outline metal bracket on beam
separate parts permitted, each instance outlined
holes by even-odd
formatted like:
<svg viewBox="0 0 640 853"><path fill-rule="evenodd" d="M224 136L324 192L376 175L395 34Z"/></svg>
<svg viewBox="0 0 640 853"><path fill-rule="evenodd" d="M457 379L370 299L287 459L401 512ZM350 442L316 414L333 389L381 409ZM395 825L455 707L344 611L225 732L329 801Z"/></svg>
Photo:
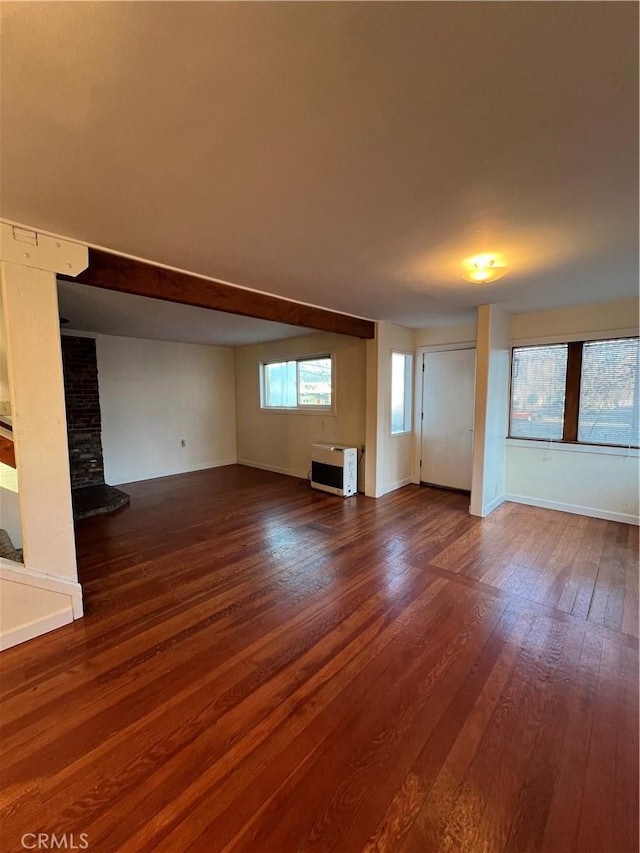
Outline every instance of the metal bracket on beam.
<svg viewBox="0 0 640 853"><path fill-rule="evenodd" d="M88 267L88 250L86 246L40 233L34 230L20 227L0 221L0 261L7 262L51 272L76 276Z"/></svg>

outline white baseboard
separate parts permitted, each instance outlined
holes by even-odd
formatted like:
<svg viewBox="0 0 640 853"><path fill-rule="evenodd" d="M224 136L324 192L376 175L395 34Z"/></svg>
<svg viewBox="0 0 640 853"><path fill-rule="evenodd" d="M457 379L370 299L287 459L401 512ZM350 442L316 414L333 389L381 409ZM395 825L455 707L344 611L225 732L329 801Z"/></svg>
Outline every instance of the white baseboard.
<svg viewBox="0 0 640 853"><path fill-rule="evenodd" d="M49 632L68 624L74 620L74 615L71 605L66 609L61 611L27 624L23 625L0 634L0 650L3 651L19 644L35 638Z"/></svg>
<svg viewBox="0 0 640 853"><path fill-rule="evenodd" d="M412 484L413 480L411 475L407 477L389 484L385 484L383 488L382 494L384 495L401 488L407 485Z"/></svg>
<svg viewBox="0 0 640 853"><path fill-rule="evenodd" d="M22 564L0 557L0 578L12 582L69 596L74 620L83 617L83 605L82 588L79 582L57 576L45 574L26 567Z"/></svg>
<svg viewBox="0 0 640 853"><path fill-rule="evenodd" d="M262 470L294 477L301 479L308 479L308 471L300 471L257 462L252 460L238 459L237 464Z"/></svg>
<svg viewBox="0 0 640 853"><path fill-rule="evenodd" d="M593 508L534 498L526 496L506 494L503 499L506 501L571 513L596 518L639 526L640 522L640 518L634 515Z"/></svg>
<svg viewBox="0 0 640 853"><path fill-rule="evenodd" d="M200 463L195 465L168 467L164 469L155 469L154 471L122 474L114 476L107 471L105 474L106 481L111 485L118 486L129 483L138 482L159 478L204 470L235 464L239 461L235 458L229 460Z"/></svg>
<svg viewBox="0 0 640 853"><path fill-rule="evenodd" d="M482 517L485 517L491 513L495 509L503 503L507 499L504 494L500 495L488 504L483 507L482 512Z"/></svg>

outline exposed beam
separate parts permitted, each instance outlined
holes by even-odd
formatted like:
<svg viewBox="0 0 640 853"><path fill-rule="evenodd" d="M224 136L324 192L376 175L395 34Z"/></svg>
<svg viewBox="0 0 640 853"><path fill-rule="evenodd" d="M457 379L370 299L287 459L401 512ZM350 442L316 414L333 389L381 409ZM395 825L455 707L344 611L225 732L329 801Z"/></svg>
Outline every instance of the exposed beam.
<svg viewBox="0 0 640 853"><path fill-rule="evenodd" d="M148 297L276 322L369 339L375 337L375 323L369 320L298 303L282 298L245 289L224 283L168 269L95 249L89 249L89 267L76 277L61 275L62 279L105 289Z"/></svg>

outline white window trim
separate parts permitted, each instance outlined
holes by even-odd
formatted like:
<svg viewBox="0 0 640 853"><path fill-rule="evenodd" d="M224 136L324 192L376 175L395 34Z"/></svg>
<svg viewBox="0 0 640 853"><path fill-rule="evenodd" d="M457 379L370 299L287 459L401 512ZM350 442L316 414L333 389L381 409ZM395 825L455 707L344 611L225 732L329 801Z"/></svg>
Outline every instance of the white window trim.
<svg viewBox="0 0 640 853"><path fill-rule="evenodd" d="M560 335L542 336L534 336L530 338L524 338L511 340L510 345L512 349L516 347L524 347L551 344L556 344L569 343L579 341L587 342L611 340L640 336L638 327L625 328L627 329L599 330L584 332L578 332Z"/></svg>
<svg viewBox="0 0 640 853"><path fill-rule="evenodd" d="M337 417L336 393L337 383L336 376L337 372L335 351L323 351L323 353L299 356L284 356L259 361L258 367L259 377L259 409L260 413L307 415L327 417ZM265 384L264 369L266 365L288 362L295 362L308 361L328 357L331 361L331 406L298 405L289 407L278 407L265 405ZM298 369L296 365L296 393L298 380Z"/></svg>
<svg viewBox="0 0 640 853"><path fill-rule="evenodd" d="M613 456L625 456L637 459L640 455L640 449L626 446L613 446L566 442L544 439L536 440L524 438L510 438L505 439L507 447L514 447L559 452L574 452Z"/></svg>
<svg viewBox="0 0 640 853"><path fill-rule="evenodd" d="M391 349L389 357L390 372L389 393L389 434L390 438L400 437L410 435L414 432L414 397L415 356L414 352L396 349ZM392 374L391 367L394 354L407 356L411 359L410 380L410 386L408 392L405 396L405 408L409 402L409 419L408 417L409 428L401 431L393 431L392 423L393 415L391 402L392 394Z"/></svg>

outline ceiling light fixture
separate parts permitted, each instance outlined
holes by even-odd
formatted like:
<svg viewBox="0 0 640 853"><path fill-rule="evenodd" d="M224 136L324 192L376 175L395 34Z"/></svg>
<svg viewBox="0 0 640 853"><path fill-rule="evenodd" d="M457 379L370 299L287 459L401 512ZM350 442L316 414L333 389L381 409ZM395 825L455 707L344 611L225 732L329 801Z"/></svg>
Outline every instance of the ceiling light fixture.
<svg viewBox="0 0 640 853"><path fill-rule="evenodd" d="M501 255L495 254L481 254L470 257L463 262L464 270L464 278L468 281L475 283L489 283L497 280L507 274L507 270Z"/></svg>

